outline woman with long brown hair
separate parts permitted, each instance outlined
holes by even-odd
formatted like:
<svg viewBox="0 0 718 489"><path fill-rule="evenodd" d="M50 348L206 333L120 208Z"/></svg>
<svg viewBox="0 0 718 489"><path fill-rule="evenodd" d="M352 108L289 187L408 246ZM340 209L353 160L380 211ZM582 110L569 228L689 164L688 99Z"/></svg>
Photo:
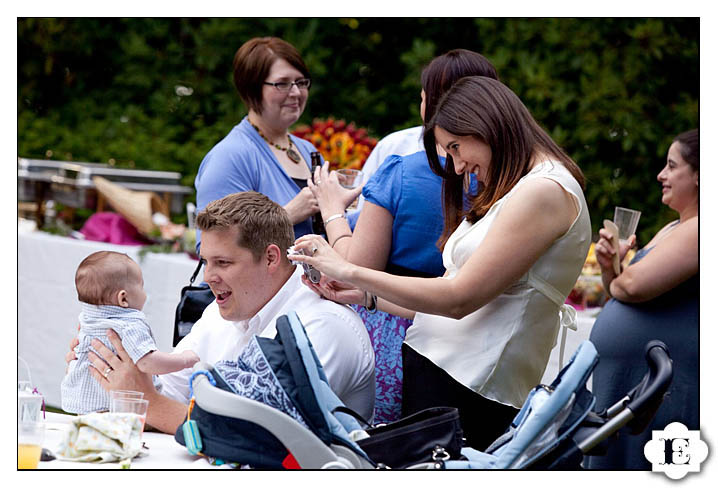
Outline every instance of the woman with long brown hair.
<svg viewBox="0 0 718 489"><path fill-rule="evenodd" d="M562 322L569 323L570 314L564 303L582 268L591 240L590 220L582 189L583 178L579 167L546 135L517 96L500 82L485 77L467 77L457 82L440 100L434 116L425 125L424 141L429 160L437 167L437 143L447 154L443 185L446 221L443 244L443 258L447 271L442 278L400 277L355 265L343 259L318 235L301 236L295 244L312 256L292 255L292 259L309 263L333 281L313 287L320 294L341 302L358 303L415 319L403 345L404 383L402 415L406 415L426 407L445 405L458 407L468 444L481 450L502 433L525 400L530 389L540 382ZM455 197L462 190L464 178L473 173L485 187L473 199L467 214Z"/></svg>
<svg viewBox="0 0 718 489"><path fill-rule="evenodd" d="M380 151L389 155L363 187L366 202L352 231L348 219L339 219L348 203L343 198L347 190L342 188L334 172L329 173L327 163L308 185L317 199L326 225L327 240L339 254L352 263L402 276L437 277L445 272L440 251L435 244L442 232L441 194L442 178L432 171L428 162L421 135L423 127L419 126L418 142L395 144L397 132L383 140L388 144ZM368 311L359 304L356 308L369 332L375 354L377 394L375 408L375 422L391 422L401 417L402 373L401 346L407 331L412 323L411 319L382 312ZM480 75L498 79L495 68L483 55L466 49L454 49L433 59L421 73L421 121L431 119L440 97L457 81L466 76ZM421 147L412 153L401 154L402 147ZM411 130L409 138L415 139L416 132ZM445 155L441 154L440 158L443 163Z"/></svg>

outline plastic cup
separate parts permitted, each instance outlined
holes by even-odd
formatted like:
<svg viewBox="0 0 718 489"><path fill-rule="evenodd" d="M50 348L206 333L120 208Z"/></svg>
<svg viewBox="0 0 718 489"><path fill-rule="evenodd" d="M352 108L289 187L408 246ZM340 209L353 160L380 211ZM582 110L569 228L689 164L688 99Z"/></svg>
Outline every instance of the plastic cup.
<svg viewBox="0 0 718 489"><path fill-rule="evenodd" d="M25 422L43 422L43 397L36 393L34 393L28 389L18 390L17 397L18 423Z"/></svg>
<svg viewBox="0 0 718 489"><path fill-rule="evenodd" d="M111 413L128 413L137 414L140 418L142 422L142 432L144 429L146 418L149 402L148 400L140 399L117 398L115 399L111 399L110 410Z"/></svg>
<svg viewBox="0 0 718 489"><path fill-rule="evenodd" d="M45 424L41 422L18 422L18 469L36 469L40 460L45 430Z"/></svg>
<svg viewBox="0 0 718 489"><path fill-rule="evenodd" d="M143 392L127 390L110 390L110 396L111 400L114 399L143 399L144 395Z"/></svg>
<svg viewBox="0 0 718 489"><path fill-rule="evenodd" d="M337 169L339 183L343 188L353 189L360 186L363 180L363 173L361 170L351 169Z"/></svg>
<svg viewBox="0 0 718 489"><path fill-rule="evenodd" d="M619 232L619 241L626 242L636 231L639 220L641 215L640 211L622 207L616 207L615 209L613 222L616 224Z"/></svg>

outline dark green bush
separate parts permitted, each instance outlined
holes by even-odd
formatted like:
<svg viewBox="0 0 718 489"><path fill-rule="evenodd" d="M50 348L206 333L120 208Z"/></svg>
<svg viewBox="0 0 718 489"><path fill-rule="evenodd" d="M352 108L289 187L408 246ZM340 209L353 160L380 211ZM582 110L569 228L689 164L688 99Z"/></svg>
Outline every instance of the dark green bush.
<svg viewBox="0 0 718 489"><path fill-rule="evenodd" d="M673 213L660 203L660 188L655 179L673 135L698 125L699 81L699 20L687 18L435 19L412 18L174 19L33 19L18 19L18 152L20 156L100 162L114 161L117 166L180 171L185 185L192 185L201 158L246 112L235 93L231 80L232 56L241 43L254 36L277 35L294 44L303 55L314 79L309 103L300 123L333 115L367 128L375 138L419 122L419 77L422 67L435 56L458 46L483 53L496 65L501 79L519 95L538 120L584 169L588 183L586 192L595 231L617 204L642 209L639 240L644 243ZM191 88L191 95L183 95L180 87Z"/></svg>

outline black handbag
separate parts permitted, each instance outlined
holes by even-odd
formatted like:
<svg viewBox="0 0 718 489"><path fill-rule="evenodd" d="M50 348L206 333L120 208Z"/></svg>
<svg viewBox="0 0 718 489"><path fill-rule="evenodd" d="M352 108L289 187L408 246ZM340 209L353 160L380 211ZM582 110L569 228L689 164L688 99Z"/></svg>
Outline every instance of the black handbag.
<svg viewBox="0 0 718 489"><path fill-rule="evenodd" d="M462 458L460 451L463 446L463 432L460 425L458 408L450 407L432 407L418 412L394 422L368 429L369 438L362 439L356 442L375 463L392 468L403 468L420 463L429 462L441 463L449 459L458 460Z"/></svg>
<svg viewBox="0 0 718 489"><path fill-rule="evenodd" d="M180 301L176 309L173 339L173 346L177 345L181 339L185 337L191 330L194 324L201 316L205 308L216 298L207 284L201 284L198 286L192 286L204 262L201 259L191 278L188 286L183 287L180 297Z"/></svg>

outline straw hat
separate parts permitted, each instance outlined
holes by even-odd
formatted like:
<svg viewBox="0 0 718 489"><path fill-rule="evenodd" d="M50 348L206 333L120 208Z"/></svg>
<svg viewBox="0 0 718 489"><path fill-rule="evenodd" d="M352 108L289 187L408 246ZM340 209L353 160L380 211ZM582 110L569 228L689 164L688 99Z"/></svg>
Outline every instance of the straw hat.
<svg viewBox="0 0 718 489"><path fill-rule="evenodd" d="M142 233L148 235L156 228L152 219L153 214L157 212L162 212L162 202L158 195L153 192L145 191L134 191L121 186L99 176L92 177L92 179L98 191L109 203L116 211L124 217Z"/></svg>

